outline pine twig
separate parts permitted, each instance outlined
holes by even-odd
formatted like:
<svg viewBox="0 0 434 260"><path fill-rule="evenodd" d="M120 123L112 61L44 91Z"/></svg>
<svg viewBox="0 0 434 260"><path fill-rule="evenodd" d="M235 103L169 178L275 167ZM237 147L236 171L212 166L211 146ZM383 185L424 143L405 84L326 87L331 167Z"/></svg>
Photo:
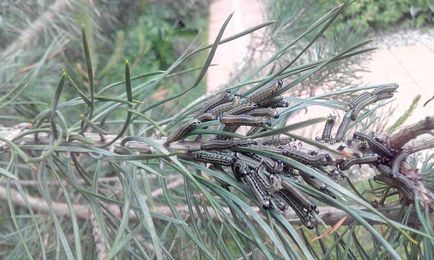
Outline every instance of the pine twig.
<svg viewBox="0 0 434 260"><path fill-rule="evenodd" d="M345 212L342 210L331 207L319 207L320 212L319 217L328 225L334 225L345 216L347 219L343 224L347 225L351 224L353 219ZM41 213L49 214L50 209L47 203L40 198L29 195L26 195L27 199L32 209ZM79 219L92 221L93 216L90 206L78 204L73 204L72 208L75 214ZM400 216L400 206L393 206L391 207L378 208L379 211L383 213L385 217L394 220L399 220ZM67 203L53 202L54 213L60 217L71 217ZM26 208L27 206L23 197L18 191L11 189L10 192L14 205L20 207ZM118 205L110 205L105 203L101 203L106 211L118 218L122 218L122 211ZM291 224L298 225L303 224L293 210L287 209L285 213L285 216ZM151 212L161 214L161 215L172 216L172 213L169 207L165 206L159 206L151 210ZM188 207L184 205L177 207L177 211L181 214L182 218L189 221ZM6 187L0 186L0 200L7 200L7 192ZM216 215L212 209L208 209L213 221L220 221L220 217ZM410 216L409 223L417 223L417 217L413 211ZM130 212L130 221L137 221L137 216L132 209ZM252 207L254 211L262 214L260 209L257 207ZM228 215L230 215L230 209L224 208ZM381 224L378 222L370 221L371 224Z"/></svg>

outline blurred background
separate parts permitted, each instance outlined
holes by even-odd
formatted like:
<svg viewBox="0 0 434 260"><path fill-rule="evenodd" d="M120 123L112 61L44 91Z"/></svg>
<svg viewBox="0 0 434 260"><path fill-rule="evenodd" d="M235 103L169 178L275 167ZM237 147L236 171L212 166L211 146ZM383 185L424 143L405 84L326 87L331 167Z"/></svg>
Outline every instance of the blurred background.
<svg viewBox="0 0 434 260"><path fill-rule="evenodd" d="M198 88L180 101L171 102L164 110L153 111L151 117L156 118L173 113L181 106L208 92L212 92L220 87L232 85L254 75L248 75L282 46L295 38L341 0L193 0L177 1L173 0L155 1L144 0L136 1L42 0L38 1L0 1L0 93L4 102L0 107L0 118L5 126L34 119L38 112L51 106L52 95L62 69L67 69L76 82L87 81L81 39L81 26L87 31L90 51L93 63L97 90L123 79L123 64L125 59L129 59L133 75L139 75L166 70L187 49L207 42L212 43L228 15L234 11L234 16L223 35L230 36L269 20L280 20L276 24L220 46L205 79L201 82ZM329 56L363 40L374 39L369 45L377 47L375 51L333 64L303 83L293 95L310 96L323 92L361 84L378 84L396 82L401 86L385 117L391 122L406 114L407 122L414 122L427 115L434 107L434 102L423 105L434 93L434 53L433 0L355 0L328 30L294 65L298 65ZM193 73L182 73L158 83L158 87L146 97L150 100L160 99L179 91L193 82L198 73L194 68L201 67L207 55L202 52L190 58L184 69L193 69ZM297 46L286 52L287 61L296 56L302 47ZM125 90L121 88L110 88L103 95L115 96ZM299 46L310 41L309 37L305 37ZM113 113L115 119L121 115Z"/></svg>

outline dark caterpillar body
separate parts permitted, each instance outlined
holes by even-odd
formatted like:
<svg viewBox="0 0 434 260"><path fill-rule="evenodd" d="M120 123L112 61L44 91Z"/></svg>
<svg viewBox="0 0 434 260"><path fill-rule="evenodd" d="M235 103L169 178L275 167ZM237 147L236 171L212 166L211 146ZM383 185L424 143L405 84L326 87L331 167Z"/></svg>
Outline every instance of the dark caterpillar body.
<svg viewBox="0 0 434 260"><path fill-rule="evenodd" d="M227 112L228 115L238 115L246 113L255 109L258 107L257 104L253 104L253 103L251 104L242 104L228 111Z"/></svg>
<svg viewBox="0 0 434 260"><path fill-rule="evenodd" d="M283 179L281 183L283 188L285 189L295 197L303 206L303 207L309 211L312 210L316 212L316 213L320 213L319 212L315 203L314 203L309 199L307 194L303 194L303 193L292 186L288 181Z"/></svg>
<svg viewBox="0 0 434 260"><path fill-rule="evenodd" d="M295 139L291 138L275 138L277 139L273 139L265 141L261 144L265 145L280 146L286 145L292 142L293 141L295 141Z"/></svg>
<svg viewBox="0 0 434 260"><path fill-rule="evenodd" d="M228 153L210 152L204 151L199 151L194 153L193 154L193 158L197 161L214 164L226 166L232 166L237 161L236 157L232 154Z"/></svg>
<svg viewBox="0 0 434 260"><path fill-rule="evenodd" d="M365 134L359 132L355 132L353 136L353 138L357 140L366 141L368 144L370 149L379 154L387 157L390 158L394 156L394 152L389 149L388 148L387 146L380 142L375 139L375 138Z"/></svg>
<svg viewBox="0 0 434 260"><path fill-rule="evenodd" d="M367 92L365 92L363 93L352 100L347 106L348 109L350 110L354 108L356 106L361 102L370 97L371 95L371 93Z"/></svg>
<svg viewBox="0 0 434 260"><path fill-rule="evenodd" d="M276 193L275 196L284 201L292 208L299 218L304 225L309 229L313 229L314 227L313 223L312 223L310 214L306 211L303 207L290 193L285 190L283 190Z"/></svg>
<svg viewBox="0 0 434 260"><path fill-rule="evenodd" d="M365 156L358 158L353 158L346 160L343 162L339 164L339 169L342 170L346 170L350 168L352 166L356 164L360 165L361 164L376 164L380 163L380 156L376 155L367 155L369 156Z"/></svg>
<svg viewBox="0 0 434 260"><path fill-rule="evenodd" d="M250 103L258 103L267 99L272 98L277 94L278 90L279 90L283 87L283 83L282 81L278 81L276 85L276 83L274 83L267 87L265 87L254 92L251 96L247 97L246 101Z"/></svg>
<svg viewBox="0 0 434 260"><path fill-rule="evenodd" d="M204 113L198 116L199 117L195 118L201 122L204 122L213 120L217 119L217 117L211 113L207 113L209 112L205 113Z"/></svg>
<svg viewBox="0 0 434 260"><path fill-rule="evenodd" d="M270 197L268 194L258 181L254 176L253 174L249 173L244 178L245 181L248 185L254 194L258 201L262 206L265 209L270 209L272 204L271 205Z"/></svg>
<svg viewBox="0 0 434 260"><path fill-rule="evenodd" d="M352 113L351 111L347 112L340 124L335 137L335 141L339 142L340 141L343 139L348 129L349 125L352 120L351 115L352 117Z"/></svg>
<svg viewBox="0 0 434 260"><path fill-rule="evenodd" d="M279 114L277 113L275 109L269 108L258 108L253 110L249 112L248 111L248 115L259 117L263 117L274 118L276 119L279 118Z"/></svg>
<svg viewBox="0 0 434 260"><path fill-rule="evenodd" d="M231 100L231 92L230 90L226 90L225 92L216 97L212 99L200 110L198 114L202 114L218 106Z"/></svg>
<svg viewBox="0 0 434 260"><path fill-rule="evenodd" d="M250 170L248 166L241 160L236 160L236 161L232 166L232 171L234 175L234 177L238 180L236 181L240 181L248 174Z"/></svg>
<svg viewBox="0 0 434 260"><path fill-rule="evenodd" d="M374 95L380 95L386 93L391 93L393 94L399 86L398 85L394 83L390 83L377 88L371 93Z"/></svg>
<svg viewBox="0 0 434 260"><path fill-rule="evenodd" d="M330 141L332 130L334 126L336 121L336 117L334 116L329 116L326 121L324 129L322 133L321 139L326 142Z"/></svg>
<svg viewBox="0 0 434 260"><path fill-rule="evenodd" d="M402 151L395 157L392 163L392 167L390 175L394 177L399 175L400 174L400 170L401 164L406 158L409 155L408 152L404 151Z"/></svg>
<svg viewBox="0 0 434 260"><path fill-rule="evenodd" d="M352 120L356 120L357 117L361 110L372 103L374 103L378 101L378 97L375 95L371 96L369 96L369 97L363 100L355 106L353 110L352 111L351 118Z"/></svg>
<svg viewBox="0 0 434 260"><path fill-rule="evenodd" d="M252 126L246 134L246 136L251 136L256 134L260 132L263 128L259 126L254 126L253 128Z"/></svg>
<svg viewBox="0 0 434 260"><path fill-rule="evenodd" d="M197 119L195 119L191 121L186 123L179 128L178 128L176 132L167 139L166 144L167 144L180 140L184 138L197 126L202 122Z"/></svg>
<svg viewBox="0 0 434 260"><path fill-rule="evenodd" d="M252 140L211 140L202 143L201 148L203 150L212 150L227 149L232 148L236 146L243 146L256 145L257 143L256 141Z"/></svg>
<svg viewBox="0 0 434 260"><path fill-rule="evenodd" d="M383 167L378 167L378 169L383 173L375 176L374 177L375 180L380 181L391 187L396 188L399 192L401 194L407 199L411 202L413 200L415 195L414 192L414 186L412 182L407 178L401 174L394 176L390 175L391 169L386 166L382 165L381 166Z"/></svg>
<svg viewBox="0 0 434 260"><path fill-rule="evenodd" d="M302 163L314 166L324 166L329 164L329 162L330 156L326 154L322 154L312 155L298 150L293 148L284 148L282 154L293 159L298 161Z"/></svg>
<svg viewBox="0 0 434 260"><path fill-rule="evenodd" d="M283 171L283 163L279 162L265 156L262 156L254 154L248 154L246 155L256 160L257 161L261 164L265 166L267 170L271 173L279 173Z"/></svg>
<svg viewBox="0 0 434 260"><path fill-rule="evenodd" d="M224 103L214 108L209 110L208 113L212 114L216 116L220 116L225 113L233 109L234 109L235 105L234 102L227 102L229 103Z"/></svg>
<svg viewBox="0 0 434 260"><path fill-rule="evenodd" d="M261 118L245 115L224 115L220 117L220 121L222 124L229 125L238 125L255 126L259 126L270 125L270 121L266 118Z"/></svg>

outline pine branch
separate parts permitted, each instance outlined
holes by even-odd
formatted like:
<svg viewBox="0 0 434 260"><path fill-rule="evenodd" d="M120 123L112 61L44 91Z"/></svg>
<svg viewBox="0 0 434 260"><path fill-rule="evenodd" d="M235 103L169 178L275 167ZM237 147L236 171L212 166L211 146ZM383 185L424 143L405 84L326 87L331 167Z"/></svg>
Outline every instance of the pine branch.
<svg viewBox="0 0 434 260"><path fill-rule="evenodd" d="M351 225L353 220L352 217L342 210L331 207L320 207L319 209L321 213L318 215L327 225L332 226L339 222L341 219L346 218L344 225ZM26 199L28 200L32 210L49 215L50 209L46 201L36 196L26 195ZM79 219L92 221L93 215L90 206L79 204L73 204L72 206L74 213ZM400 206L388 206L378 208L379 211L383 213L385 217L397 221L401 218ZM71 213L67 204L59 202L53 202L53 208L57 216L62 217L70 217ZM10 189L11 198L15 206L27 208L27 205L22 195L14 189ZM101 203L106 212L108 212L116 217L116 218L121 219L123 213L119 205L112 205L105 203ZM293 210L287 209L284 214L286 219L293 225L301 225L303 224ZM173 217L173 215L170 208L166 206L159 206L152 209L151 212L167 216ZM179 205L176 209L186 221L191 221L188 211L188 207L184 205ZM0 186L0 200L7 201L7 191L5 187ZM417 224L418 222L415 211L413 209L409 219L409 224ZM212 220L219 223L222 219L216 215L211 207L207 210L210 212ZM129 219L132 221L139 221L134 210L130 210ZM253 210L261 214L261 210L257 207L252 206ZM383 224L380 222L370 221L371 224ZM230 215L230 210L225 208L226 213ZM361 208L354 208L360 210L364 210ZM266 218L263 214L262 218Z"/></svg>

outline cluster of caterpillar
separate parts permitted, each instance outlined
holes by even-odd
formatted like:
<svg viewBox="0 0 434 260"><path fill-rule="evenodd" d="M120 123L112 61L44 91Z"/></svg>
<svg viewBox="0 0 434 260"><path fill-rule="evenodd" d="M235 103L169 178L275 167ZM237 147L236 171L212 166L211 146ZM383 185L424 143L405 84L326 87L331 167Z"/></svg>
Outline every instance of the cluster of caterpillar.
<svg viewBox="0 0 434 260"><path fill-rule="evenodd" d="M396 151L387 146L385 141L377 137L358 132L354 133L351 139L345 140L350 122L355 120L359 114L365 107L378 101L392 97L398 85L392 84L379 87L370 92L362 93L346 105L347 111L339 125L335 136L333 138L333 129L336 123L336 117L330 115L326 121L322 135L315 140L323 144L340 144L338 151L342 151L349 147L357 147L358 152L344 158L335 158L327 152L322 152L302 148L294 144L294 140L290 138L281 138L274 136L270 139L251 138L253 134L266 129L266 126L271 126L271 120L279 118L276 108L289 106L280 93L284 82L279 81L256 91L246 97L227 91L208 102L198 113L195 118L178 128L167 140L166 145L178 141L180 142L202 123L211 120L218 120L222 127L223 131L235 132L242 126L250 127L246 134L239 138L217 134L206 140L201 140L200 136L195 140L200 142L199 150L187 152L179 157L192 161L205 163L211 168L226 174L229 169L235 179L249 187L259 205L265 210L276 208L282 211L289 207L293 209L304 225L308 228L313 228L316 224L314 215L318 213L318 208L309 195L299 189L297 185L309 185L325 194L334 197L335 195L326 184L314 176L293 167L284 161L277 160L271 156L257 154L251 151L261 151L287 157L314 169L318 172L331 175L335 174L340 175L344 171L355 165L367 164L378 168L380 175L375 179L404 192L404 196L408 198L412 195L412 183L405 178L400 172L400 166L408 154L404 151ZM222 184L225 188L229 189L228 184Z"/></svg>

